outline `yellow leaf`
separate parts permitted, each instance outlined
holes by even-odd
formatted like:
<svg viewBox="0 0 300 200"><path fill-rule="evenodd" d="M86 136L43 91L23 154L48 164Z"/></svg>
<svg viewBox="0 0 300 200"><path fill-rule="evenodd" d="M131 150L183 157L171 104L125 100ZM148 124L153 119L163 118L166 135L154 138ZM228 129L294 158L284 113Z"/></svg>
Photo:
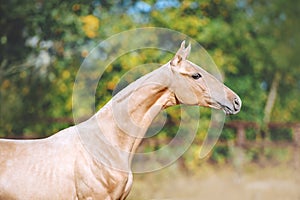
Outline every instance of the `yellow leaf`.
<svg viewBox="0 0 300 200"><path fill-rule="evenodd" d="M1 88L5 90L5 89L9 88L11 84L10 85L10 81L6 79L7 80L4 80L1 86Z"/></svg>
<svg viewBox="0 0 300 200"><path fill-rule="evenodd" d="M63 79L68 79L70 76L70 72L68 70L64 70L62 74Z"/></svg>
<svg viewBox="0 0 300 200"><path fill-rule="evenodd" d="M92 15L86 15L88 16L81 17L81 21L82 21L84 25L83 26L83 30L87 37L92 38L96 37L97 33L98 30L100 26L100 22L98 18L96 16Z"/></svg>

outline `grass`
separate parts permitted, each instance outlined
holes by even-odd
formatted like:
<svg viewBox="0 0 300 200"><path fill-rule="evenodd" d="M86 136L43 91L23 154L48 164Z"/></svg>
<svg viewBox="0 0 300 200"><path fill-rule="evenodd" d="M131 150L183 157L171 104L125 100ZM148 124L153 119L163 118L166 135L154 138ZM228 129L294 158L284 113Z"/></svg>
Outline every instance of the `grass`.
<svg viewBox="0 0 300 200"><path fill-rule="evenodd" d="M145 174L135 174L134 179L133 187L128 199L131 200L195 200L201 199L210 200L259 200L300 200L300 169L299 163L293 164L284 163L275 166L271 165L266 165L262 166L255 163L249 163L241 169L237 169L229 164L218 165L204 164L200 166L197 173L186 174L181 172L178 167L178 162L172 165L159 171Z"/></svg>

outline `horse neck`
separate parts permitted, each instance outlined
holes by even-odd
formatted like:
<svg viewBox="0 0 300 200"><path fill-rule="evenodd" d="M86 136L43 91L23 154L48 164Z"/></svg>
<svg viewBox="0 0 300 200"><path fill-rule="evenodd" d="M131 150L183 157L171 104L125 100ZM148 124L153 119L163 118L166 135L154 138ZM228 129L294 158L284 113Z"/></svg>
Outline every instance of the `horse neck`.
<svg viewBox="0 0 300 200"><path fill-rule="evenodd" d="M101 123L100 127L109 127L108 130L102 130L102 132L112 145L128 152L134 153L140 143L152 121L162 109L176 104L176 100L174 94L169 88L170 68L166 65L144 76L131 84L115 95L102 111L100 109L98 116L98 122Z"/></svg>
<svg viewBox="0 0 300 200"><path fill-rule="evenodd" d="M173 92L169 89L170 75L171 72L168 64L158 69L132 83L117 94L101 109L92 117L88 120L76 126L76 127L81 143L92 157L105 166L117 169L123 171L130 171L130 167L132 159L149 126L150 126L152 121L161 110L165 108L176 104L177 102Z"/></svg>

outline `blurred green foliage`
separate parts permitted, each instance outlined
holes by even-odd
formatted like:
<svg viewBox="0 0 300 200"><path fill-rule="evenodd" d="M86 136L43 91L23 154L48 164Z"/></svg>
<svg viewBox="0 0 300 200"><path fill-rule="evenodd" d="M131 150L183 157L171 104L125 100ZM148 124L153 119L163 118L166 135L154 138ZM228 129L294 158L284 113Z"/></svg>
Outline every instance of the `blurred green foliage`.
<svg viewBox="0 0 300 200"><path fill-rule="evenodd" d="M262 125L265 113L264 109L275 74L280 74L280 80L277 90L278 94L271 115L271 121L290 122L300 121L300 82L299 31L298 20L300 16L299 7L299 1L283 0L266 1L260 0L204 0L198 1L144 0L130 0L108 1L98 0L90 1L74 0L61 2L56 0L44 1L13 0L1 3L0 8L0 84L0 137L24 136L29 137L42 137L50 135L63 128L67 127L71 122L54 123L51 119L56 118L66 119L72 117L72 90L77 72L83 60L98 43L117 33L134 28L147 27L164 27L184 33L197 41L208 51L223 74L225 83L240 95L243 101L242 111L238 115L228 117L227 121L236 120L252 121ZM116 87L123 87L135 78L128 75L119 82L124 74L137 65L149 63L166 63L173 55L151 50L144 50L128 53L115 60L105 71L96 91L96 108L100 109L111 97ZM180 108L176 107L167 110L167 119L166 124L159 137L173 137L177 130ZM210 118L210 109L201 108L201 121L196 139L201 142L205 136ZM227 147L219 147L213 151L212 157L219 162L224 162L224 158L228 156L229 152ZM221 139L225 141L234 139L237 135L230 129L224 129ZM251 140L256 139L256 132L252 130L247 130L247 138ZM281 138L280 134L286 134L285 131L279 133L275 131L271 136L274 140ZM256 159L256 150L253 150L250 156Z"/></svg>
<svg viewBox="0 0 300 200"><path fill-rule="evenodd" d="M292 129L288 128L274 128L270 130L270 139L273 141L293 141L293 134Z"/></svg>

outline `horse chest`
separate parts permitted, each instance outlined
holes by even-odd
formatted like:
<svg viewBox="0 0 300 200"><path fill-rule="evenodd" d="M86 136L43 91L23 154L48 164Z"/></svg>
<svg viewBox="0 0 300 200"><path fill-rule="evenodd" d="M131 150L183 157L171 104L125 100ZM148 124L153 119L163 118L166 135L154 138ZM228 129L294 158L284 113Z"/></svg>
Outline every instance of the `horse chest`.
<svg viewBox="0 0 300 200"><path fill-rule="evenodd" d="M129 180L129 176L124 174L108 173L104 170L101 174L97 175L93 174L89 174L89 172L85 171L79 175L77 173L76 182L76 190L78 199L112 199L116 200L118 199L122 199L123 194L129 192L129 187L130 189L133 180Z"/></svg>
<svg viewBox="0 0 300 200"><path fill-rule="evenodd" d="M132 183L132 174L128 172L124 172L112 169L99 163L90 157L89 155L85 154L77 159L75 163L75 183L76 191L78 199L110 199L114 200L121 199L125 199L131 187Z"/></svg>

